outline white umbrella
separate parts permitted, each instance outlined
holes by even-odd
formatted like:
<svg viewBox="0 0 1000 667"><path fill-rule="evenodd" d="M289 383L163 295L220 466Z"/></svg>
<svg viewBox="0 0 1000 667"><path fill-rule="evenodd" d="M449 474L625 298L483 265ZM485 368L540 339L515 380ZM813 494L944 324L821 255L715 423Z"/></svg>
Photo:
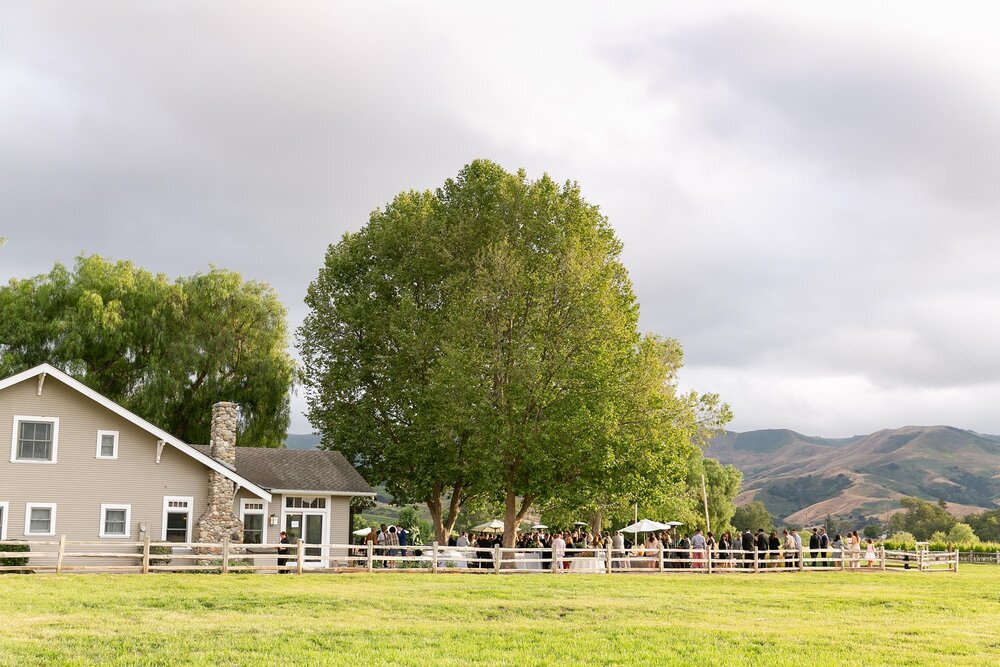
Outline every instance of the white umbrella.
<svg viewBox="0 0 1000 667"><path fill-rule="evenodd" d="M579 526L585 526L589 525L587 522L577 521L572 525Z"/></svg>
<svg viewBox="0 0 1000 667"><path fill-rule="evenodd" d="M491 521L471 528L472 531L477 532L491 532L496 533L504 531L504 522L495 519Z"/></svg>
<svg viewBox="0 0 1000 667"><path fill-rule="evenodd" d="M669 521L664 523L664 525L669 527L673 527L685 525L681 522L675 521Z"/></svg>
<svg viewBox="0 0 1000 667"><path fill-rule="evenodd" d="M630 533L651 532L670 529L670 525L653 521L647 519L643 519L629 526L622 528L621 531Z"/></svg>
<svg viewBox="0 0 1000 667"><path fill-rule="evenodd" d="M546 525L540 524L536 524L531 527L534 530L546 529L549 527Z"/></svg>
<svg viewBox="0 0 1000 667"><path fill-rule="evenodd" d="M369 534L372 530L369 526L361 529L353 531L352 535L361 536L365 536Z"/></svg>

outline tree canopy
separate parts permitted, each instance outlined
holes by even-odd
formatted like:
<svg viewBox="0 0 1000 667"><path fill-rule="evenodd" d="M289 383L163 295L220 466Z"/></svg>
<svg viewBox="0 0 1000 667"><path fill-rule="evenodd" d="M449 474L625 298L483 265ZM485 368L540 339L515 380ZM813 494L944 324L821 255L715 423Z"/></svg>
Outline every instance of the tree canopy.
<svg viewBox="0 0 1000 667"><path fill-rule="evenodd" d="M284 440L290 419L288 402L295 365L288 353L285 311L272 289L263 283L243 281L238 273L216 268L207 273L170 280L162 274L155 275L127 261L112 262L95 255L79 257L71 270L58 263L50 273L11 282L0 291L0 377L46 362L51 363L154 424L189 442L208 443L212 404L223 399L240 404L240 445L278 447Z"/></svg>
<svg viewBox="0 0 1000 667"><path fill-rule="evenodd" d="M927 540L936 532L948 533L957 522L956 518L947 511L947 505L942 501L934 503L915 497L904 497L899 501L904 511L893 514L888 525L890 532L904 532L911 533L918 540L923 541Z"/></svg>
<svg viewBox="0 0 1000 667"><path fill-rule="evenodd" d="M755 533L759 528L769 532L773 527L773 518L766 506L760 501L753 501L747 504L737 507L733 515L732 523L735 528L740 531L749 530Z"/></svg>
<svg viewBox="0 0 1000 667"><path fill-rule="evenodd" d="M684 481L691 452L728 419L728 409L713 395L677 392L675 378L682 357L678 343L638 332L638 305L620 256L621 245L605 217L584 199L575 183L559 185L546 176L533 181L486 161L476 161L434 192L406 192L372 215L367 226L331 247L306 299L311 311L299 332L311 421L328 447L338 448L358 462L364 472L403 502L425 502L430 509L439 541L450 531L462 504L485 494L503 503L507 541L531 505L566 499L605 505Z"/></svg>

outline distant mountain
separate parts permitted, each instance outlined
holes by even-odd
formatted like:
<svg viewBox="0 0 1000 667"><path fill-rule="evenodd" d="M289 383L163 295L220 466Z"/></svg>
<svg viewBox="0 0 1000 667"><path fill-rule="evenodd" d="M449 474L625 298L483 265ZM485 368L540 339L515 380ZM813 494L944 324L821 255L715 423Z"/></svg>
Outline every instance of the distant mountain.
<svg viewBox="0 0 1000 667"><path fill-rule="evenodd" d="M320 436L317 434L288 434L284 444L286 448L291 449L309 450L310 449L318 449L320 442Z"/></svg>
<svg viewBox="0 0 1000 667"><path fill-rule="evenodd" d="M905 494L933 500L944 499L953 513L960 515L1000 506L1000 436L986 435L947 426L908 426L849 438L833 439L808 436L786 429L764 430L741 433L729 432L712 440L707 453L724 463L736 465L744 473L744 488L737 500L740 504L755 499L763 501L774 514L790 523L807 524L830 516L886 516L898 507L898 499Z"/></svg>

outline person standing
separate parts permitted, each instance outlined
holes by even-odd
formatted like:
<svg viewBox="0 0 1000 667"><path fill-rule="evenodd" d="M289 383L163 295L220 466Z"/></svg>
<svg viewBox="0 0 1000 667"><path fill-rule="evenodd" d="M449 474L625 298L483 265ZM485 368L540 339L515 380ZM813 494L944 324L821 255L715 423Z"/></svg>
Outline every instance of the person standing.
<svg viewBox="0 0 1000 667"><path fill-rule="evenodd" d="M784 541L783 546L785 568L793 568L795 565L795 541L791 533L786 528L783 532Z"/></svg>
<svg viewBox="0 0 1000 667"><path fill-rule="evenodd" d="M691 565L693 569L700 569L704 567L705 552L707 545L706 539L702 534L701 529L697 529L691 539L691 547L693 551L692 557L693 561Z"/></svg>
<svg viewBox="0 0 1000 667"><path fill-rule="evenodd" d="M470 546L470 541L468 537L467 532L463 530L460 535L456 542L455 546L460 548L464 548Z"/></svg>
<svg viewBox="0 0 1000 667"><path fill-rule="evenodd" d="M873 568L877 559L874 542L872 538L867 538L866 551L865 555L866 567Z"/></svg>
<svg viewBox="0 0 1000 667"><path fill-rule="evenodd" d="M743 533L741 537L741 544L743 552L743 557L745 562L744 567L749 569L753 566L750 562L753 558L752 552L753 553L755 546L754 536L748 527Z"/></svg>
<svg viewBox="0 0 1000 667"><path fill-rule="evenodd" d="M809 560L806 565L815 566L817 565L816 559L819 546L819 528L814 528L809 538Z"/></svg>
<svg viewBox="0 0 1000 667"><path fill-rule="evenodd" d="M557 533L555 537L552 541L552 566L554 570L558 571L563 569L563 562L566 552L566 542L561 533Z"/></svg>
<svg viewBox="0 0 1000 667"><path fill-rule="evenodd" d="M278 557L277 561L279 574L290 573L286 566L288 561L287 556L289 550L287 546L279 546L277 549ZM285 531L281 531L279 534L279 545L289 545L290 541Z"/></svg>
<svg viewBox="0 0 1000 667"><path fill-rule="evenodd" d="M825 527L821 527L819 530L819 546L821 553L821 555L824 559L824 565L829 567L833 564L829 561L825 560L828 556L828 550L830 542L829 537L826 532Z"/></svg>
<svg viewBox="0 0 1000 667"><path fill-rule="evenodd" d="M768 542L767 536L762 528L757 531L756 542L757 558L760 563L759 567L766 567L766 562L762 562L767 560Z"/></svg>
<svg viewBox="0 0 1000 667"><path fill-rule="evenodd" d="M623 563L622 559L625 551L625 542L623 534L621 531L617 531L612 539L612 550L613 558L612 567L618 569L623 567Z"/></svg>

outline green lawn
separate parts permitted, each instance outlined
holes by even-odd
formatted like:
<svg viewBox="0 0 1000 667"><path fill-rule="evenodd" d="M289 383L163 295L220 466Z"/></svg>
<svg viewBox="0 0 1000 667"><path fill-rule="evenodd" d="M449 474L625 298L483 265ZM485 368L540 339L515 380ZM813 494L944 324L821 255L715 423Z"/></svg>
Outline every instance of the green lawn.
<svg viewBox="0 0 1000 667"><path fill-rule="evenodd" d="M0 665L72 664L171 665L270 665L321 664L494 665L605 664L694 665L853 665L1000 664L1000 566L963 566L960 574L876 573L797 573L751 576L565 575L499 576L402 574L277 576L273 575L84 575L0 577Z"/></svg>

